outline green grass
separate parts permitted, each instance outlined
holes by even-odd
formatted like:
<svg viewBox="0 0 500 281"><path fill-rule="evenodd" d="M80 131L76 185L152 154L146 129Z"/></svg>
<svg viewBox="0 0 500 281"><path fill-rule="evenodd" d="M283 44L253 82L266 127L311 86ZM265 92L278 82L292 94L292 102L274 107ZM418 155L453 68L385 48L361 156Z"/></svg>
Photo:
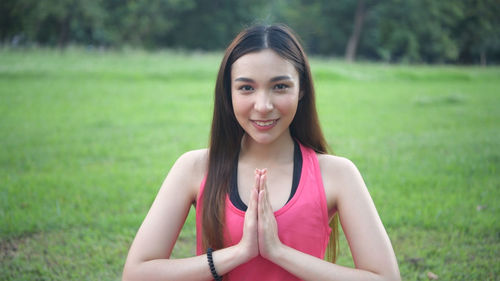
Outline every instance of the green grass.
<svg viewBox="0 0 500 281"><path fill-rule="evenodd" d="M162 181L176 158L188 150L206 147L211 119L213 87L222 54L201 54L166 51L153 53L137 51L115 52L88 52L79 49L18 51L3 49L0 55L0 280L119 280L128 248ZM404 280L428 280L428 271L438 274L440 280L500 280L500 175L500 68L437 66L406 66L364 63L351 65L328 59L312 58L312 64L321 122L326 136L335 153L352 159L362 173L393 243ZM192 212L173 253L175 257L192 256L194 245L194 218ZM353 265L343 236L339 264Z"/></svg>

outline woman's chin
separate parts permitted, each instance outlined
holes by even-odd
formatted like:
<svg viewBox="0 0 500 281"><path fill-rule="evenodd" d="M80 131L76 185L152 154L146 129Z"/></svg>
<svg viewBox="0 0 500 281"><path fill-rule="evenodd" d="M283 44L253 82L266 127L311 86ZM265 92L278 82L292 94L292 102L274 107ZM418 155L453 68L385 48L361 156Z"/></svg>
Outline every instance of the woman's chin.
<svg viewBox="0 0 500 281"><path fill-rule="evenodd" d="M246 135L251 141L257 143L257 144L266 145L272 144L278 141L283 138L286 134L285 132L277 137L275 134L265 134L260 132L258 133L252 133L254 132L248 133L247 131Z"/></svg>

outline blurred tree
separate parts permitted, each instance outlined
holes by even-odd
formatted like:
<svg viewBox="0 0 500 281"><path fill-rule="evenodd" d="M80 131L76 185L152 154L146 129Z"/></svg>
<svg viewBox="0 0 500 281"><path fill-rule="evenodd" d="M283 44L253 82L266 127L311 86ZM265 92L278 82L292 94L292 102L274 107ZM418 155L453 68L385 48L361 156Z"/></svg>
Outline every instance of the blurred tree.
<svg viewBox="0 0 500 281"><path fill-rule="evenodd" d="M207 50L224 48L229 42L244 26L249 25L257 19L262 18L267 1L263 0L246 1L242 0L214 0L210 1L206 0L196 0L196 6L192 9L181 11L178 15L180 20L175 27L175 32L170 33L168 38L166 38L167 45L173 46Z"/></svg>
<svg viewBox="0 0 500 281"><path fill-rule="evenodd" d="M361 34L361 33L366 15L365 0L357 0L357 6L354 18L354 23L353 30L349 39L346 47L345 58L347 62L353 62L356 56L356 53Z"/></svg>
<svg viewBox="0 0 500 281"><path fill-rule="evenodd" d="M80 1L76 0L48 0L44 1L24 0L4 0L0 5L0 10L2 10L1 31L2 41L15 41L15 38L23 37L27 40L36 42L42 44L64 46L71 40L80 43L84 43L95 36L91 32L101 26L105 14L101 7L101 0Z"/></svg>
<svg viewBox="0 0 500 281"><path fill-rule="evenodd" d="M43 1L23 0L18 0L19 5L23 5L26 15L22 24L28 37L42 44L56 45L63 47L70 41L89 44L94 38L94 31L102 26L105 15L101 5L102 1L98 0L79 1L77 0L47 0Z"/></svg>
<svg viewBox="0 0 500 281"><path fill-rule="evenodd" d="M498 0L462 0L464 16L455 24L454 33L460 45L459 57L459 61L463 63L480 63L486 66L489 55L491 59L500 59L500 4Z"/></svg>
<svg viewBox="0 0 500 281"><path fill-rule="evenodd" d="M130 45L148 48L159 48L166 47L211 50L224 48L238 31L247 25L257 22L283 22L292 27L300 36L309 54L344 56L349 61L359 58L399 62L428 62L433 63L452 62L477 63L500 62L500 6L497 0L467 0L445 1L423 0L273 0L269 1L261 0L248 1L240 0L151 0L147 1L131 0L1 0L0 5L0 40L6 44L18 45L32 42L44 45L63 47L69 43L100 46L117 46Z"/></svg>
<svg viewBox="0 0 500 281"><path fill-rule="evenodd" d="M19 8L19 5L16 0L4 0L0 2L0 42L10 43L9 41L14 41L14 37L19 38L22 32L22 28L21 24L23 15Z"/></svg>
<svg viewBox="0 0 500 281"><path fill-rule="evenodd" d="M386 0L377 5L378 31L378 52L381 58L388 61L397 61L418 62L422 61L435 62L440 62L453 61L457 59L459 51L458 43L453 38L451 33L454 23L462 17L462 7L460 1L407 0Z"/></svg>
<svg viewBox="0 0 500 281"><path fill-rule="evenodd" d="M107 25L106 32L106 37L111 38L112 42L116 42L130 44L136 46L143 46L149 48L160 46L165 46L170 33L178 32L177 27L183 22L182 13L196 9L197 4L195 0L151 0L147 1L129 0L106 0L104 4L107 11L110 11L109 16L106 21Z"/></svg>
<svg viewBox="0 0 500 281"><path fill-rule="evenodd" d="M359 50L362 50L362 57L374 58L379 57L373 49L375 39L373 35L375 32L373 8L380 2L376 0L361 0L357 1L347 0L338 0L334 1L324 0L303 1L297 0L275 0L275 8L273 12L274 17L277 21L286 23L296 30L301 36L309 53L314 54L318 54L340 56L347 56L354 60Z"/></svg>
<svg viewBox="0 0 500 281"><path fill-rule="evenodd" d="M350 32L352 21L352 16L356 3L352 1L348 0L331 1L327 0L313 0L309 1L301 0L275 0L272 12L272 19L276 21L285 23L294 29L301 37L308 52L312 54L339 55L343 53L345 49L345 44Z"/></svg>

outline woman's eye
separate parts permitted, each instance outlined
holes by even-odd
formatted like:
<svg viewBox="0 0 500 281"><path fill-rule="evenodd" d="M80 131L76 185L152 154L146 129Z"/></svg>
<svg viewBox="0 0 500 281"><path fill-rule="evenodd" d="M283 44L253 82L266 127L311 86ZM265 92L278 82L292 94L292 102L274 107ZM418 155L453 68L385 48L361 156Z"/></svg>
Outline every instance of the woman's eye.
<svg viewBox="0 0 500 281"><path fill-rule="evenodd" d="M285 84L277 84L273 87L277 90L278 90L282 91L285 90L289 88L289 86Z"/></svg>
<svg viewBox="0 0 500 281"><path fill-rule="evenodd" d="M244 86L240 86L239 89L239 90L246 91L252 91L253 89L251 86L247 85L242 85Z"/></svg>

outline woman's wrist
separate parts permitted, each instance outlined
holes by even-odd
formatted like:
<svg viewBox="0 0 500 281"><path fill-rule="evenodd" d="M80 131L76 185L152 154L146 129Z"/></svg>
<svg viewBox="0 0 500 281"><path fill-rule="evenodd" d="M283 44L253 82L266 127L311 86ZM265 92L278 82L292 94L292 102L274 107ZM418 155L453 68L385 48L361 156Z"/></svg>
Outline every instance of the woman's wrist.
<svg viewBox="0 0 500 281"><path fill-rule="evenodd" d="M213 250L212 248L208 248L207 251L207 259L212 276L216 281L222 281L222 277L218 274L215 268L215 266L213 262L213 258L212 253L213 255Z"/></svg>
<svg viewBox="0 0 500 281"><path fill-rule="evenodd" d="M238 244L222 249L217 250L213 250L211 254L212 258L211 262L218 275L222 276L226 274L232 270L236 267L249 261L250 259L248 253L242 250L242 247ZM212 277L210 262L208 259L208 253L205 261Z"/></svg>
<svg viewBox="0 0 500 281"><path fill-rule="evenodd" d="M255 257L258 256L258 249L254 249L250 246L246 245L246 243L242 242L241 242L236 245L235 246L237 250L237 256L242 259L244 263L249 261Z"/></svg>
<svg viewBox="0 0 500 281"><path fill-rule="evenodd" d="M265 258L274 263L278 264L279 260L283 259L282 258L285 254L287 246L284 244L280 242L279 242L270 250Z"/></svg>

